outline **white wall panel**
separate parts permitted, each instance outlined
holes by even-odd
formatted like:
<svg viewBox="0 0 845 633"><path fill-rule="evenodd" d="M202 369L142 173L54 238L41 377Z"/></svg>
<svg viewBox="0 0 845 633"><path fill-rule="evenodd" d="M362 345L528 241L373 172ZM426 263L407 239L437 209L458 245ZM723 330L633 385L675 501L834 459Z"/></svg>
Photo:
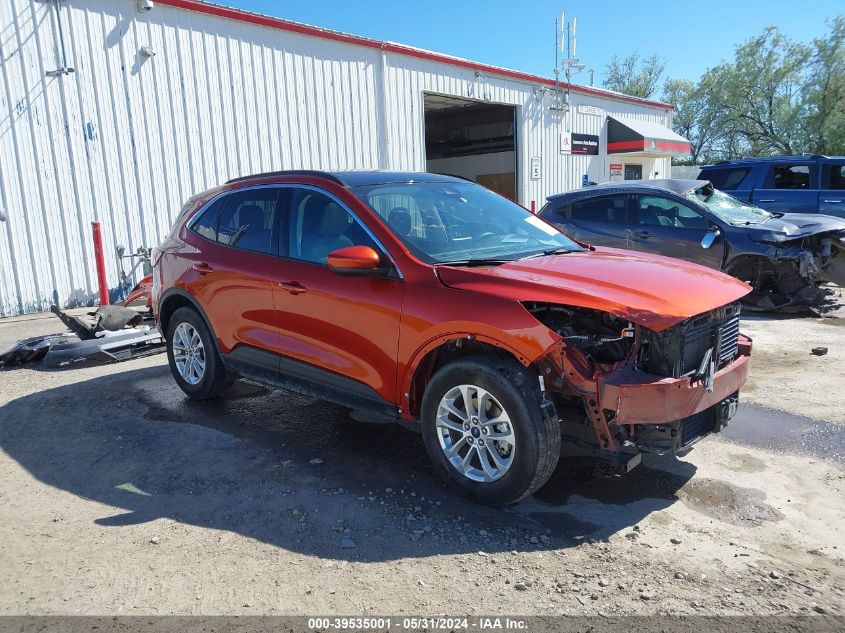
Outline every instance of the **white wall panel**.
<svg viewBox="0 0 845 633"><path fill-rule="evenodd" d="M9 219L0 225L0 316L46 309L53 300L64 306L91 304L97 295L91 240L91 221L102 222L109 285L118 285L114 249L119 243L129 250L159 244L183 203L190 195L239 175L283 168L425 170L423 92L432 92L516 106L518 114L518 194L523 205L535 199L540 207L547 195L580 186L581 173L595 178L607 173L607 156L563 156L559 150L562 129L605 136L605 117L577 113L577 104L594 105L608 113L669 123L668 113L661 109L573 92L571 121L536 98L534 84L483 74L457 66L160 5L150 12L137 13L134 0L62 0L61 7L68 62L77 72L53 78L44 74L59 67L58 32L53 5L31 0L2 0L0 10L0 201ZM531 156L542 158L542 180L527 179ZM658 160L658 170L669 176L668 160ZM145 58L141 48L150 47L156 55Z"/></svg>

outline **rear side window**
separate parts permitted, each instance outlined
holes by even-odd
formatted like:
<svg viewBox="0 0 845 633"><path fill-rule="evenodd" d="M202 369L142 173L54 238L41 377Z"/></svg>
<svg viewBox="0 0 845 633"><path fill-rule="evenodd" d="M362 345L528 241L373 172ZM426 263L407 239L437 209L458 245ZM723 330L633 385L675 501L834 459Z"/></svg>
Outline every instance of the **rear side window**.
<svg viewBox="0 0 845 633"><path fill-rule="evenodd" d="M278 200L280 188L271 187L244 190L230 195L225 206L220 214L217 233L217 240L220 244L261 253L275 255L277 240L273 238L276 230Z"/></svg>
<svg viewBox="0 0 845 633"><path fill-rule="evenodd" d="M627 194L593 197L577 201L571 204L569 216L572 221L586 221L616 223L627 223L626 212Z"/></svg>
<svg viewBox="0 0 845 633"><path fill-rule="evenodd" d="M845 189L845 164L839 165L834 164L829 166L828 179L826 189L841 190Z"/></svg>
<svg viewBox="0 0 845 633"><path fill-rule="evenodd" d="M733 168L706 170L702 172L701 177L709 180L716 189L728 191L738 189L750 170L750 168L745 167L743 168Z"/></svg>
<svg viewBox="0 0 845 633"><path fill-rule="evenodd" d="M772 187L776 189L808 189L811 187L810 182L810 166L806 165L775 165L772 170Z"/></svg>

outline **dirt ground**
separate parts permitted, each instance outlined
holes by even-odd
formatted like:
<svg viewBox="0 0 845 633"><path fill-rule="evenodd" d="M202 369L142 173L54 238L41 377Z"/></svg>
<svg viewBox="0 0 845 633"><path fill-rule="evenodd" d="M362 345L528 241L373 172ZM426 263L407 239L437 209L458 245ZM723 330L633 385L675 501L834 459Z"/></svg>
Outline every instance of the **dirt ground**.
<svg viewBox="0 0 845 633"><path fill-rule="evenodd" d="M750 386L743 392L740 412L724 433L702 441L683 459L654 459L622 477L585 458L564 458L551 481L530 500L502 511L473 505L441 485L430 468L419 436L398 427L354 422L343 409L295 395L239 383L223 401L199 404L187 401L171 378L163 354L110 366L91 365L55 370L32 366L0 372L0 614L526 614L842 614L845 610L845 570L842 533L845 525L845 335L842 319L746 317L742 329L756 341ZM62 330L53 316L0 321L0 350L21 338ZM825 357L809 353L816 346L829 347Z"/></svg>

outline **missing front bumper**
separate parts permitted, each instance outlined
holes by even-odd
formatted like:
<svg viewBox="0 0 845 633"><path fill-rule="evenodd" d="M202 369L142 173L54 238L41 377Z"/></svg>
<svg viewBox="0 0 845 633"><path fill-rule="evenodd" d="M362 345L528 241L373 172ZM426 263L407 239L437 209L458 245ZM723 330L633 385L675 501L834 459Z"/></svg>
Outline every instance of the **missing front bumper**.
<svg viewBox="0 0 845 633"><path fill-rule="evenodd" d="M634 425L633 442L640 452L654 454L679 454L688 451L696 442L710 434L719 431L726 426L736 412L738 404L738 391L713 406L688 417L665 424L642 424Z"/></svg>

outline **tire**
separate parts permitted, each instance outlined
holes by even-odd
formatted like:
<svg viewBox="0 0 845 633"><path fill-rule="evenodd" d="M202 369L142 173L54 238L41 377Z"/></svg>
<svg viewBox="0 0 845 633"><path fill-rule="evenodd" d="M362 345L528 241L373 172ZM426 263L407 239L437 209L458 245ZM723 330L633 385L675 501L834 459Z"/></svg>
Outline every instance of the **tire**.
<svg viewBox="0 0 845 633"><path fill-rule="evenodd" d="M561 444L560 426L557 416L549 413L550 405L544 407L537 377L514 360L490 355L473 355L458 359L440 368L428 383L421 403L421 428L426 449L439 475L474 500L487 505L500 506L512 504L530 495L548 481L558 462ZM467 393L471 401L471 412L467 413L464 400ZM484 450L487 464L493 471L487 470L481 460ZM485 413L478 409L478 401L484 401ZM467 458L473 449L476 455ZM497 424L495 420L510 420ZM451 461L447 453L452 450Z"/></svg>
<svg viewBox="0 0 845 633"><path fill-rule="evenodd" d="M203 400L219 397L232 383L227 374L209 329L201 315L192 308L182 307L175 311L169 320L166 335L166 345L168 361L174 378L181 389L192 399ZM185 352L186 348L193 349L193 356L198 362L193 364L185 360L193 358ZM193 341L192 345L186 345L186 338ZM202 372L196 369L202 365Z"/></svg>

